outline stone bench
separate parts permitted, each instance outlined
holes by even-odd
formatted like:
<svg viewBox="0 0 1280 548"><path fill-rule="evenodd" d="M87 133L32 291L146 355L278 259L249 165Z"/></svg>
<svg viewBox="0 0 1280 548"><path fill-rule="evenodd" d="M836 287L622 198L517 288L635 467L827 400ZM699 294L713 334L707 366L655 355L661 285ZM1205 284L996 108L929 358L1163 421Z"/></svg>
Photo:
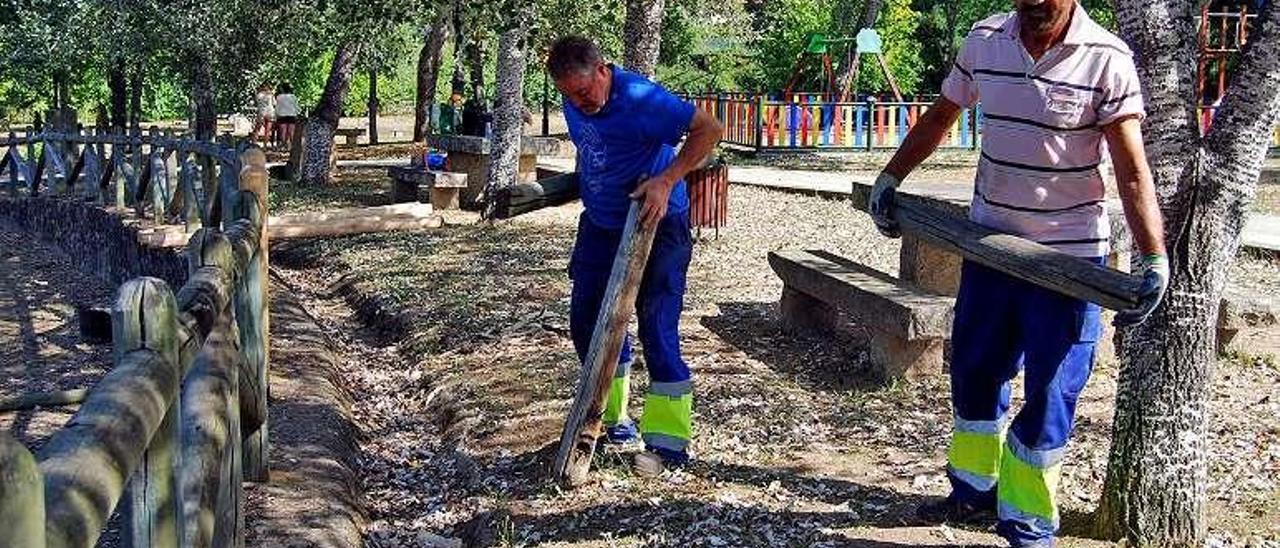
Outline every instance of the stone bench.
<svg viewBox="0 0 1280 548"><path fill-rule="evenodd" d="M430 188L430 202L435 210L459 210L460 194L468 186L468 176L464 173L429 171L420 167L406 166L393 166L387 169L389 177L393 180L392 195L392 203L419 202L420 187Z"/></svg>
<svg viewBox="0 0 1280 548"><path fill-rule="evenodd" d="M829 331L840 328L840 317L843 315L870 332L870 362L889 378L942 372L946 341L951 332L954 298L923 291L884 273L823 251L807 251L789 250L769 253L769 264L785 284L780 304L783 324L787 329Z"/></svg>
<svg viewBox="0 0 1280 548"><path fill-rule="evenodd" d="M1274 326L1280 323L1280 305L1272 300L1239 286L1229 284L1224 291L1220 306L1217 330L1217 350L1221 355L1228 351L1233 340L1241 329Z"/></svg>
<svg viewBox="0 0 1280 548"><path fill-rule="evenodd" d="M357 144L359 138L367 134L367 130L364 128L337 128L335 131L335 135L343 136L346 145L352 146Z"/></svg>

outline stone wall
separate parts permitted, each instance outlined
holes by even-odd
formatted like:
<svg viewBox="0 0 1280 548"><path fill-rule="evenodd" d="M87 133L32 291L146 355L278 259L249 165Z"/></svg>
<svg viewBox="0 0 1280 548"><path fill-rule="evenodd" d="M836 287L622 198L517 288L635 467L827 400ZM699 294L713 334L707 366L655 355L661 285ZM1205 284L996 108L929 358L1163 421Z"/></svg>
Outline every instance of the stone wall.
<svg viewBox="0 0 1280 548"><path fill-rule="evenodd" d="M186 260L181 249L143 247L138 242L136 221L127 220L95 205L64 198L39 197L13 199L0 197L0 223L55 245L62 249L82 272L94 275L112 285L119 285L130 279L140 276L152 276L165 280L175 292L184 284L187 278Z"/></svg>

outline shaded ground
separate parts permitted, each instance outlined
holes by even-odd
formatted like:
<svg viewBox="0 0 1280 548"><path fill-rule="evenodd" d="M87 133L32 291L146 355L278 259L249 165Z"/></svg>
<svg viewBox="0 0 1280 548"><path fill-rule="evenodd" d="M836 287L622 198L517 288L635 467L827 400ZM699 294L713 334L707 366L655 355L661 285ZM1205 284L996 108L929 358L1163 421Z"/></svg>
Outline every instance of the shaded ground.
<svg viewBox="0 0 1280 548"><path fill-rule="evenodd" d="M52 246L0 225L0 399L18 396L25 393L88 388L102 378L112 365L109 344L88 344L81 340L76 312L76 305L108 305L115 294L113 288L71 266L62 253ZM76 406L0 414L0 429L8 432L33 449L37 448L72 415Z"/></svg>
<svg viewBox="0 0 1280 548"><path fill-rule="evenodd" d="M576 360L567 334L568 280L565 273L577 206L567 206L496 226L452 227L425 233L352 237L279 246L272 258L294 269L287 274L310 307L347 299L370 321L403 342L383 350L389 357L345 370L346 382L360 395L353 408L364 432L362 466L371 519L367 536L370 546L409 546L430 533L483 545L611 546L616 545L853 545L858 546L995 545L993 534L914 524L910 511L922 500L946 493L941 468L950 427L947 382L943 376L886 386L868 372L857 332L837 340L791 336L779 330L774 306L781 286L764 261L768 249L822 247L893 273L896 269L896 243L879 237L866 217L841 202L736 186L731 192L731 223L719 240L704 241L696 248L682 333L685 355L696 375L696 465L652 481L631 476L626 453L602 456L594 484L565 493L541 480L577 375ZM1280 366L1261 354L1222 362L1211 410L1215 423L1210 490L1214 537L1236 545L1257 536L1280 540ZM1067 531L1081 531L1099 496L1115 388L1115 365L1103 362L1082 398L1079 435L1068 453L1062 486ZM1275 263L1251 263L1239 269L1272 295L1280 294ZM631 408L638 413L645 375L639 370ZM1092 546L1096 542L1069 536L1066 546ZM348 321L339 313L320 320L340 327ZM1252 335L1274 341L1275 332Z"/></svg>
<svg viewBox="0 0 1280 548"><path fill-rule="evenodd" d="M361 544L362 521L359 484L353 471L356 464L355 429L350 420L349 397L337 380L336 363L362 362L334 348L309 314L292 297L288 287L273 290L272 310L271 455L272 476L270 485L246 484L248 545L270 547L302 546L355 547ZM114 288L71 266L68 258L56 247L0 226L0 399L30 392L93 387L111 367L110 344L90 345L81 340L75 314L76 304L109 304ZM72 406L0 414L0 430L16 437L35 453L79 408ZM118 512L114 513L97 545L102 548L118 545Z"/></svg>

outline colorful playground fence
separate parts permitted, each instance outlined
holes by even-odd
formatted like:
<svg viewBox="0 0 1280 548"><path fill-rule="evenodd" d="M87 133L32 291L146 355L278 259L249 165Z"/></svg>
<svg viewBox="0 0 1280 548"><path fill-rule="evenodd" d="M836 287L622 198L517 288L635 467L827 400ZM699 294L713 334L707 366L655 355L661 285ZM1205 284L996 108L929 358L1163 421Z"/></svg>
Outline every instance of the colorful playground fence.
<svg viewBox="0 0 1280 548"><path fill-rule="evenodd" d="M682 95L685 99L714 115L725 128L724 142L760 150L873 150L900 146L908 131L932 103L925 101L902 102L871 100L855 102L826 102L821 94L795 94L785 101L761 95L741 93L722 93L718 94ZM982 105L964 110L940 146L945 148L960 149L978 149L981 145L983 124ZM1212 119L1213 107L1202 107L1202 126L1206 131ZM1273 136L1272 147L1280 147L1280 126Z"/></svg>
<svg viewBox="0 0 1280 548"><path fill-rule="evenodd" d="M798 149L865 150L899 147L908 130L930 106L929 102L916 101L904 102L879 101L841 102L824 101L820 94L794 94L789 102L750 94L684 95L691 103L715 115L725 128L724 142L757 149ZM966 109L943 142L942 147L977 149L981 140L981 106L971 109Z"/></svg>

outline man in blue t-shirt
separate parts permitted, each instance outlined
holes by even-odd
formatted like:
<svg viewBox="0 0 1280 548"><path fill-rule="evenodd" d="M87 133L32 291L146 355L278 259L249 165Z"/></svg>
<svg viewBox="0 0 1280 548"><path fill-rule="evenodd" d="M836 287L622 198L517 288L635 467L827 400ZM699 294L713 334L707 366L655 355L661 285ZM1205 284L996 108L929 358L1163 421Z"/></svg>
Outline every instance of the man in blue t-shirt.
<svg viewBox="0 0 1280 548"><path fill-rule="evenodd" d="M566 36L551 46L547 69L565 98L563 107L570 135L578 150L577 168L584 211L569 266L572 283L570 322L572 338L580 358L585 360L632 199L642 200L641 223L658 227L636 304L640 340L651 380L638 429L647 450L635 457L638 471L658 474L666 467L684 465L691 436L692 388L690 371L680 355L678 328L692 246L688 211L689 202L683 177L705 160L721 137L723 128L711 115L678 98L650 79L604 62L597 46L590 39ZM632 352L628 334L603 415L605 442L626 443L636 440L637 429L626 413ZM674 148L687 135L679 154Z"/></svg>

